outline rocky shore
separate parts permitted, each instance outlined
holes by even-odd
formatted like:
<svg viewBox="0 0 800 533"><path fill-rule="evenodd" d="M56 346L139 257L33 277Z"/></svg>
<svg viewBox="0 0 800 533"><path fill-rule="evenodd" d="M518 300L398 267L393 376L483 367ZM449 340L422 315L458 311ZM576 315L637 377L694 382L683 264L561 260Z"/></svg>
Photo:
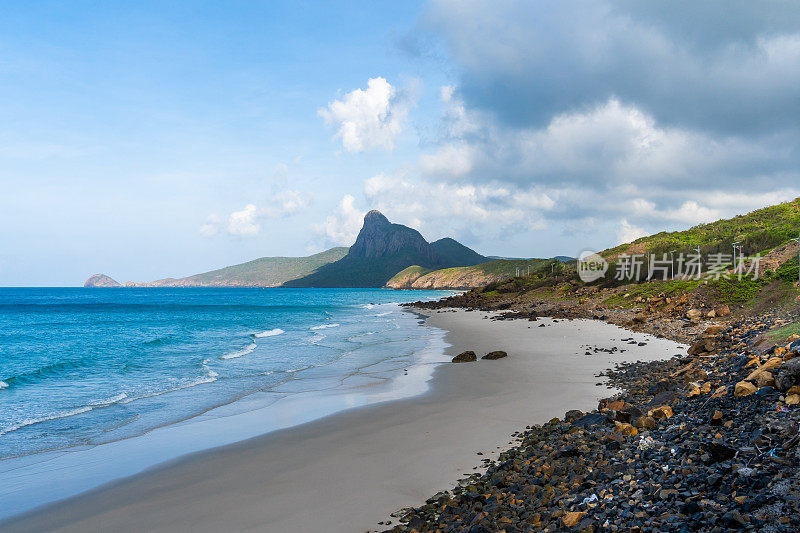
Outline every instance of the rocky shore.
<svg viewBox="0 0 800 533"><path fill-rule="evenodd" d="M485 472L461 479L453 490L434 495L418 508L401 510L382 524L387 531L404 532L633 531L800 531L800 451L798 429L800 421L800 342L796 335L772 343L763 341L763 334L775 326L798 321L798 317L782 310L728 318L715 324L707 310L701 321L667 316L642 316L641 312L613 311L595 317L693 344L686 355L658 362L625 364L603 374L621 393L601 401L592 412L571 411L540 426L530 426L516 435L516 445L500 454L498 461L484 460ZM557 316L591 316L595 311L576 305L546 303L522 307L509 305L504 318L532 320L548 312ZM415 304L430 307L453 306L460 297L446 301Z"/></svg>

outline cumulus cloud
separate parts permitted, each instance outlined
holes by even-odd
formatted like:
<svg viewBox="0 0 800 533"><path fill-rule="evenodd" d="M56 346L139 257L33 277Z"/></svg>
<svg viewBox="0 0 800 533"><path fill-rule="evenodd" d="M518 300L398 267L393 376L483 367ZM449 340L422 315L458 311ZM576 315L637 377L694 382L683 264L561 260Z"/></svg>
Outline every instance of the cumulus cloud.
<svg viewBox="0 0 800 533"><path fill-rule="evenodd" d="M568 0L555 4L548 2L433 0L422 26L441 35L460 72L460 90L470 107L492 110L505 124L545 126L557 115L596 106L614 97L631 102L661 123L715 132L740 133L798 127L800 111L796 105L796 88L800 83L800 11L795 3L785 0L766 3L717 0L702 2L640 2L632 0Z"/></svg>
<svg viewBox="0 0 800 533"><path fill-rule="evenodd" d="M288 217L305 211L310 207L311 199L310 194L292 190L284 190L271 195L266 205L259 207L254 204L248 204L240 210L232 212L226 219L215 214L209 215L199 230L202 236L211 237L223 233L234 236L254 236L259 234L262 228L261 224L262 220Z"/></svg>
<svg viewBox="0 0 800 533"><path fill-rule="evenodd" d="M366 211L356 207L356 199L351 195L344 195L334 213L326 217L325 222L314 226L314 230L322 239L327 244L332 244L350 246L354 241L362 225L362 221Z"/></svg>
<svg viewBox="0 0 800 533"><path fill-rule="evenodd" d="M393 149L395 140L402 130L407 118L412 99L408 91L399 90L381 77L368 79L367 89L356 89L344 95L343 99L330 102L326 108L322 108L317 111L327 124L337 129L336 137L340 139L345 150L352 153L368 151L380 148L391 151Z"/></svg>
<svg viewBox="0 0 800 533"><path fill-rule="evenodd" d="M593 224L592 220L617 218L622 208L630 223L655 230L703 223L793 198L800 194L799 188L788 186L800 177L796 169L800 159L789 138L770 138L770 142L759 143L744 139L661 125L653 116L632 105L614 98L590 108L556 115L544 126L515 127L503 124L484 110L469 108L460 97L457 89L449 87L442 90L442 133L432 149L418 158L416 170L424 181L446 181L479 187L489 184L518 192L533 187L556 202L544 215L546 220L560 220L564 229Z"/></svg>
<svg viewBox="0 0 800 533"><path fill-rule="evenodd" d="M492 236L506 235L545 228L544 214L555 205L554 199L534 186L526 189L495 183L476 185L414 179L401 174L393 175L379 174L365 181L364 193L369 205L384 212L390 219L419 229L428 237L433 239L448 236L470 240L477 242L488 239Z"/></svg>
<svg viewBox="0 0 800 533"><path fill-rule="evenodd" d="M630 243L636 239L649 235L646 231L641 228L631 225L627 220L623 219L620 223L617 232L617 244L621 244Z"/></svg>

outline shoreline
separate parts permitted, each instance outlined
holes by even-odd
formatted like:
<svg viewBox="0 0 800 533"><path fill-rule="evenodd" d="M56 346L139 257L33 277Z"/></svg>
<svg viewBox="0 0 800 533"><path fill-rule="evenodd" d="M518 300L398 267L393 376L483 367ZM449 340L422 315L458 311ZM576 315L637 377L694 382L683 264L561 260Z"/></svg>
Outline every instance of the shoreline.
<svg viewBox="0 0 800 533"><path fill-rule="evenodd" d="M219 448L196 453L132 477L0 523L0 529L12 531L97 529L98 524L124 530L189 528L200 531L261 529L328 530L333 522L343 531L381 527L376 524L399 507L415 504L433 491L449 488L460 474L473 473L476 452L488 453L510 444L508 435L534 422L542 422L570 408L591 408L608 390L595 386L595 374L633 354L616 354L612 360L595 356L575 356L591 362L559 384L551 378L534 390L529 386L538 374L559 373L559 367L569 366L563 357L565 339L571 336L611 344L607 337L631 335L625 330L597 322L539 321L550 326L532 331L524 321L496 321L483 319L486 313L455 312L433 313L428 323L436 327L447 326L446 341L452 345L447 351L506 349L511 355L505 360L440 366L435 370L428 391L415 397L355 408L308 423ZM548 340L559 360L536 360L540 368L525 367L522 345L529 347L532 334ZM672 342L636 334L662 346L659 357L671 356L679 347ZM573 337L569 350L575 352L584 343ZM317 510L311 518L304 511L308 508ZM347 495L336 489L347 486ZM571 381L569 391L562 386Z"/></svg>

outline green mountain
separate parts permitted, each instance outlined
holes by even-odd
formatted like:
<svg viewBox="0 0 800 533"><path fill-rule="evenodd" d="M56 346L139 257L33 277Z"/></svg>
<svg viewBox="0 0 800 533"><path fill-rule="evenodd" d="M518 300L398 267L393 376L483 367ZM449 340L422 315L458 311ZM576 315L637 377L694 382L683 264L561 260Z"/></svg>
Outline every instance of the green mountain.
<svg viewBox="0 0 800 533"><path fill-rule="evenodd" d="M501 281L519 274L523 275L532 274L546 269L556 261L544 259L500 259L475 265L440 269L425 268L415 265L407 268L395 275L386 283L386 287L394 289L466 289L484 286L494 282Z"/></svg>
<svg viewBox="0 0 800 533"><path fill-rule="evenodd" d="M143 283L126 282L124 286L143 287L274 287L279 286L290 280L309 275L321 267L340 259L348 253L348 247L336 247L317 254L305 257L266 257L212 271L183 278L169 278ZM85 286L100 286L97 282L99 275L95 275L86 282ZM115 281L103 275L102 282L107 284Z"/></svg>
<svg viewBox="0 0 800 533"><path fill-rule="evenodd" d="M451 238L447 237L433 242L429 245L440 257L444 257L455 266L468 266L486 262L490 259L481 255Z"/></svg>
<svg viewBox="0 0 800 533"><path fill-rule="evenodd" d="M383 287L390 278L400 271L412 265L419 265L425 268L441 268L474 264L488 261L485 257L464 246L452 239L442 239L432 244L428 243L417 230L398 224L393 224L380 212L373 210L365 216L363 226L355 242L345 257L333 263L321 267L310 275L287 282L283 286L292 287Z"/></svg>

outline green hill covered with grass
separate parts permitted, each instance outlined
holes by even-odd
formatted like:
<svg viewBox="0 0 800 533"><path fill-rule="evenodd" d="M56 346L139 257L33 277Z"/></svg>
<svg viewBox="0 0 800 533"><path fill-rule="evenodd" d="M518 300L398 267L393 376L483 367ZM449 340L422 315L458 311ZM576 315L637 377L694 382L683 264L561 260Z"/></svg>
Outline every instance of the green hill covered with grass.
<svg viewBox="0 0 800 533"><path fill-rule="evenodd" d="M347 254L349 248L343 247L335 247L320 253L304 257L264 257L252 261L182 278L168 278L146 283L126 283L125 286L154 287L274 287L279 286L289 281L309 275L321 267L339 260Z"/></svg>

